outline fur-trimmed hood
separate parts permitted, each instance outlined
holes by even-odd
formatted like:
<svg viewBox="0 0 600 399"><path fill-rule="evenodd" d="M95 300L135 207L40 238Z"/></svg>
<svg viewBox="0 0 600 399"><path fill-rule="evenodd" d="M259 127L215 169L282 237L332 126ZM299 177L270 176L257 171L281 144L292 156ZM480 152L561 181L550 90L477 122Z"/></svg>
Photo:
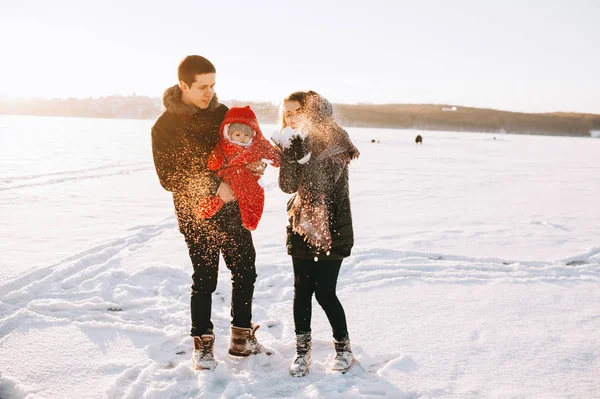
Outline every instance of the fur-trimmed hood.
<svg viewBox="0 0 600 399"><path fill-rule="evenodd" d="M201 109L193 105L189 105L182 102L181 98L182 92L178 84L166 89L163 95L163 105L168 112L179 115L192 115L199 111L205 111ZM205 110L215 110L220 104L216 93L211 100L207 109Z"/></svg>

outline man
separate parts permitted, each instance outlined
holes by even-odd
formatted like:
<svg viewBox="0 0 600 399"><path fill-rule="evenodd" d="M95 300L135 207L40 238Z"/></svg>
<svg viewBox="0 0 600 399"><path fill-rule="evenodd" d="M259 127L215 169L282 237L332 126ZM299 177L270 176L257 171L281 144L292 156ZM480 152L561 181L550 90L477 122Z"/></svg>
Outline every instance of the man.
<svg viewBox="0 0 600 399"><path fill-rule="evenodd" d="M228 108L219 102L214 91L216 75L216 69L210 61L198 55L190 55L181 62L178 69L179 84L166 90L163 97L164 111L152 128L152 144L155 167L162 187L173 194L173 199L180 232L184 235L193 267L191 301L192 336L194 343L193 361L196 369L211 369L216 365L214 357L214 334L211 319L212 293L216 290L218 272L219 254L223 255L226 265L232 271L231 338L229 353L236 356L245 356L258 353L265 349L256 341L255 332L258 327L251 323L251 309L255 278L255 253L251 233L242 226L239 208L231 188L219 179L206 168L206 160L219 139L219 127ZM213 218L198 221L193 214L200 199L210 196L218 196L226 203ZM266 165L260 162L247 165L255 173L262 174Z"/></svg>

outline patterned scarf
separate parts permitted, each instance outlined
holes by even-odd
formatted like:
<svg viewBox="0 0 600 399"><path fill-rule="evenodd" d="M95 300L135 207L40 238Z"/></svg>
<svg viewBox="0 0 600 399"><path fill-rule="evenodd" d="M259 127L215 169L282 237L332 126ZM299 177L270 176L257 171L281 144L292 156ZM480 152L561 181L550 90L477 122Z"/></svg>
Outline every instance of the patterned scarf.
<svg viewBox="0 0 600 399"><path fill-rule="evenodd" d="M351 141L346 131L334 123L328 123L321 129L310 132L307 141L312 154L312 160L305 165L305 171L303 180L287 216L291 219L292 230L302 236L306 242L317 250L317 254L322 253L329 255L332 245L332 238L330 230L330 217L326 201L332 201L324 194L332 187L327 187L329 178L324 172L324 167L329 163L337 164L343 167L352 160L358 158L360 153Z"/></svg>

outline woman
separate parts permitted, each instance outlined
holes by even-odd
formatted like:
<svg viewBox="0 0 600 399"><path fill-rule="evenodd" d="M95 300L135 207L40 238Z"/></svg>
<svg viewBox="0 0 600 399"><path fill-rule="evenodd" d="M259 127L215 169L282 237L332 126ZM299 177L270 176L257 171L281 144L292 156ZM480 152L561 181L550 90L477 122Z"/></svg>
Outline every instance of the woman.
<svg viewBox="0 0 600 399"><path fill-rule="evenodd" d="M292 258L294 273L294 302L293 307L296 337L296 355L289 372L294 376L303 376L308 373L311 360L311 307L313 293L326 314L332 328L336 354L332 369L344 372L350 368L354 359L350 346L344 309L336 295L336 284L343 259L350 255L353 244L353 230L349 196L348 163L359 156L359 152L350 140L348 134L334 121L331 104L316 92L294 92L284 100L280 108L281 134L272 139L282 147L282 158L278 185L285 193L294 194L288 203L287 249ZM283 138L287 135L289 140Z"/></svg>

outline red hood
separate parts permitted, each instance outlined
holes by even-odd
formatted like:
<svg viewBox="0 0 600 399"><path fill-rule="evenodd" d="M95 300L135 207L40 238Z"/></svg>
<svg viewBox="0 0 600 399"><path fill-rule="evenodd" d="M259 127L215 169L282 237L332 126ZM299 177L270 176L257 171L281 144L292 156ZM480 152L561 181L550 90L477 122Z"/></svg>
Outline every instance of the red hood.
<svg viewBox="0 0 600 399"><path fill-rule="evenodd" d="M243 107L233 107L226 113L223 121L220 127L219 133L221 138L224 138L224 128L228 125L234 123L238 123L246 125L253 129L256 135L263 136L261 131L255 114L249 106Z"/></svg>

